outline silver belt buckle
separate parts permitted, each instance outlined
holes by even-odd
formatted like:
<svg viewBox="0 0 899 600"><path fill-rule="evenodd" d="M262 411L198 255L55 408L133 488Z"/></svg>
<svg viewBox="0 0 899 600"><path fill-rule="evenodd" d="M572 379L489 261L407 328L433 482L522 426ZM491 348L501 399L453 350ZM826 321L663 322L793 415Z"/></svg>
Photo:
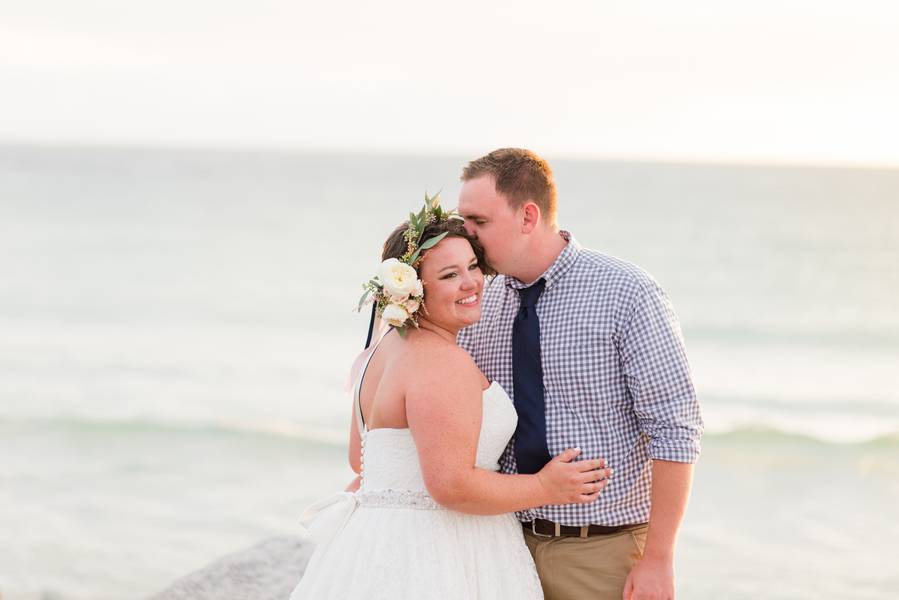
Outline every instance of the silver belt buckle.
<svg viewBox="0 0 899 600"><path fill-rule="evenodd" d="M555 535L549 534L541 534L536 531L536 518L531 521L531 529L533 534L538 537L546 538L561 537L560 524L553 522L555 529Z"/></svg>

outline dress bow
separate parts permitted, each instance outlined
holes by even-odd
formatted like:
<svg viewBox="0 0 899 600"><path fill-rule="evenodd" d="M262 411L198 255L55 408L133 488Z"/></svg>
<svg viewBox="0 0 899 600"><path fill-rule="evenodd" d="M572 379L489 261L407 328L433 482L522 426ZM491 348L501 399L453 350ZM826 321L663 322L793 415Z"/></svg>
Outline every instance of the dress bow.
<svg viewBox="0 0 899 600"><path fill-rule="evenodd" d="M323 545L332 539L344 526L359 504L354 493L345 492L340 492L316 502L307 508L300 518L300 524L305 529L307 538L316 545Z"/></svg>

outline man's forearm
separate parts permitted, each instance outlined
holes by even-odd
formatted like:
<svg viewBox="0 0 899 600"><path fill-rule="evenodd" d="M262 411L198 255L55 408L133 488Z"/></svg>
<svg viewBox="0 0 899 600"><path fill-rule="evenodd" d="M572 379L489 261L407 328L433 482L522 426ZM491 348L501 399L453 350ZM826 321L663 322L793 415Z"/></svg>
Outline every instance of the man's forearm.
<svg viewBox="0 0 899 600"><path fill-rule="evenodd" d="M673 560L677 534L684 516L692 484L693 464L659 460L654 460L652 466L651 511L644 557Z"/></svg>

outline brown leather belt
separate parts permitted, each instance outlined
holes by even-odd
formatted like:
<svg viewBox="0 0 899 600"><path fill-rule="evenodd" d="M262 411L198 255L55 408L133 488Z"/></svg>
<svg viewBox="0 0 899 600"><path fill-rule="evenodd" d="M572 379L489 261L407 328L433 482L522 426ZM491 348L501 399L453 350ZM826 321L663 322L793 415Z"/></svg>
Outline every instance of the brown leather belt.
<svg viewBox="0 0 899 600"><path fill-rule="evenodd" d="M580 537L587 537L591 535L608 535L639 527L646 524L630 524L615 526L592 525L584 526L571 526L563 525L544 519L535 519L537 520L521 523L524 529L533 533L538 536L547 537L575 536Z"/></svg>

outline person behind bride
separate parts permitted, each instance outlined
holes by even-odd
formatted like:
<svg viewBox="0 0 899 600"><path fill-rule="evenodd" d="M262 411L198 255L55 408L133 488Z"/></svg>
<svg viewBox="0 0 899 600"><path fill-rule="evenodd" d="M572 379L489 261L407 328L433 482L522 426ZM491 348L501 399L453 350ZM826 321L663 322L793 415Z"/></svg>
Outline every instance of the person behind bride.
<svg viewBox="0 0 899 600"><path fill-rule="evenodd" d="M601 457L578 461L579 448L565 449L532 474L500 474L498 461L516 429L518 419L512 401L498 382L488 380L455 340L460 330L480 319L485 273L491 273L480 244L466 232L462 220L441 208L437 199L426 198L425 207L391 233L384 246L379 274L366 284L373 311L392 326L364 359L355 382L349 461L359 477L350 490L314 506L305 519L317 546L291 599L439 599L477 600L513 598L519 600L543 598L541 586L515 511L546 505L594 503L613 475Z"/></svg>

